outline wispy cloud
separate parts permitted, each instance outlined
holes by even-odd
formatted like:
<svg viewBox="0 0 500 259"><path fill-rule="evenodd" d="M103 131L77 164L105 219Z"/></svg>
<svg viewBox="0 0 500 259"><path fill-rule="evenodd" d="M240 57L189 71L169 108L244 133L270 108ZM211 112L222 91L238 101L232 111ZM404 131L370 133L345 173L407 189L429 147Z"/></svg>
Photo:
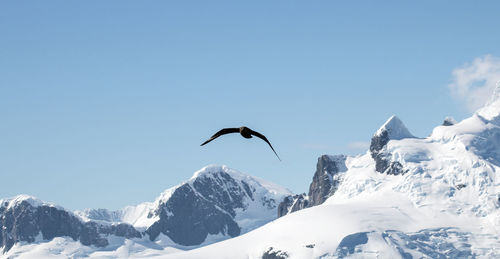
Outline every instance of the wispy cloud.
<svg viewBox="0 0 500 259"><path fill-rule="evenodd" d="M493 94L494 90L500 79L500 58L489 55L488 55L474 59L472 63L467 63L461 67L455 69L452 73L452 81L448 86L453 96L464 103L470 111L474 111L483 106Z"/></svg>
<svg viewBox="0 0 500 259"><path fill-rule="evenodd" d="M353 141L344 146L342 145L336 145L325 143L310 143L302 144L302 148L316 150L335 150L342 149L342 151L346 151L346 148L352 152L353 151L358 152L362 152L367 151L370 145L370 142L360 141Z"/></svg>
<svg viewBox="0 0 500 259"><path fill-rule="evenodd" d="M336 147L333 145L324 144L316 143L308 143L306 144L302 144L302 147L306 149L323 150L328 149L332 149Z"/></svg>
<svg viewBox="0 0 500 259"><path fill-rule="evenodd" d="M369 146L370 146L370 142L362 141L356 141L348 144L348 148L358 150L368 150Z"/></svg>

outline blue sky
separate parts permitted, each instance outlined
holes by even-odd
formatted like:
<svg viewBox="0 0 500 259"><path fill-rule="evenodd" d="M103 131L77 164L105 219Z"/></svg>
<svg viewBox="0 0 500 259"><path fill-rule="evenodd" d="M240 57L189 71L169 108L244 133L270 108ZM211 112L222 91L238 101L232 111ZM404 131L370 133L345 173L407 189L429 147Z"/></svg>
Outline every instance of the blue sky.
<svg viewBox="0 0 500 259"><path fill-rule="evenodd" d="M455 70L474 63L475 58L500 57L499 3L494 1L313 1L1 1L0 6L0 176L2 183L0 198L24 193L74 209L103 207L113 209L154 199L160 192L189 178L195 171L208 164L222 164L285 186L295 192L306 192L314 171L317 158L323 154L356 154L365 152L365 146L379 126L394 113L400 117L414 135L424 137L448 115L460 120L472 113L467 107L467 94L457 99L450 90ZM266 134L284 162L279 162L264 142L229 135L201 148L201 143L222 127L235 127L245 125Z"/></svg>

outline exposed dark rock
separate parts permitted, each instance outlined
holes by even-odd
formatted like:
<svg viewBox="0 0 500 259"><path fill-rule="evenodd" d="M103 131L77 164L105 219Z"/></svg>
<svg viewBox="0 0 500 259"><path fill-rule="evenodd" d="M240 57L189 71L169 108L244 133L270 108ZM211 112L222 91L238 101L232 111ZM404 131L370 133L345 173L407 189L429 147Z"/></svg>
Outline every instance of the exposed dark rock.
<svg viewBox="0 0 500 259"><path fill-rule="evenodd" d="M149 227L146 232L149 234L150 240L155 240L161 232L166 235L175 242L182 245L188 246L201 244L206 238L208 234L214 234L223 233L232 237L240 235L240 229L233 218L235 214L233 208L228 208L231 194L226 192L218 193L216 197L221 200L216 202L208 200L196 193L188 183L175 190L171 197L166 203L160 204L159 209L159 220ZM218 189L214 186L197 185L197 192L216 195L208 189L213 188ZM234 197L236 204L238 195ZM221 208L225 208L230 211L221 210Z"/></svg>
<svg viewBox="0 0 500 259"><path fill-rule="evenodd" d="M443 122L442 125L443 126L451 126L456 124L457 122L454 118L450 117L446 117Z"/></svg>
<svg viewBox="0 0 500 259"><path fill-rule="evenodd" d="M373 136L371 140L370 150L371 156L375 161L375 168L377 172L384 173L390 166L390 161L384 157L386 155L383 151L384 148L389 141L388 132L389 131L382 131L381 134Z"/></svg>
<svg viewBox="0 0 500 259"><path fill-rule="evenodd" d="M34 206L26 201L22 201L14 206L7 207L8 203L0 207L0 247L3 247L3 251L6 252L17 242L23 241L29 243L34 242L36 237L41 233L41 237L45 240L50 240L56 237L61 237L65 236L70 237L74 240L79 240L82 244L87 246L94 245L98 247L103 247L109 245L106 236L111 235L120 236L128 238L140 238L142 234L129 225L124 223L116 225L101 225L94 222L83 223L73 214L61 209L48 205Z"/></svg>
<svg viewBox="0 0 500 259"><path fill-rule="evenodd" d="M334 194L338 188L341 180L340 173L345 172L347 169L345 163L346 156L342 155L333 156L323 155L318 160L315 173L312 181L310 185L309 192L307 196L304 194L286 197L280 204L278 207L278 217L309 207L320 205L328 198Z"/></svg>
<svg viewBox="0 0 500 259"><path fill-rule="evenodd" d="M306 194L305 193L303 194L299 194L292 196L291 195L284 198L284 200L279 204L278 209L278 217L284 216L285 215L308 207L308 202Z"/></svg>
<svg viewBox="0 0 500 259"><path fill-rule="evenodd" d="M377 134L372 137L370 148L371 157L375 160L375 168L377 172L384 173L391 175L397 175L405 173L402 166L399 162L395 161L391 161L387 157L390 155L386 153L384 149L389 141L389 135L387 130L383 130L378 136Z"/></svg>
<svg viewBox="0 0 500 259"><path fill-rule="evenodd" d="M73 240L77 240L80 236L83 229L81 222L77 218L66 211L58 209L54 207L46 206L41 206L37 208L39 221L37 222L40 229L44 240L50 240L56 237L67 236L71 237Z"/></svg>
<svg viewBox="0 0 500 259"><path fill-rule="evenodd" d="M280 250L276 250L272 247L271 247L263 254L262 259L284 259L288 258L288 253Z"/></svg>
<svg viewBox="0 0 500 259"><path fill-rule="evenodd" d="M178 244L188 246L201 244L209 234L215 235L220 233L234 237L239 235L241 230L234 218L236 214L236 209L245 209L245 199L255 200L254 193L255 189L244 181L239 181L233 178L228 174L222 171L209 173L209 175L196 178L192 184L185 184L177 188L166 202L160 204L156 212L160 219L147 229L150 239L154 240L162 233L170 238ZM262 205L271 208L276 208L276 201L273 199L262 199Z"/></svg>
<svg viewBox="0 0 500 259"><path fill-rule="evenodd" d="M322 204L327 198L333 195L338 188L340 181L338 176L339 172L345 172L347 169L345 165L345 161L346 157L342 155L336 156L322 155L318 160L315 175L314 173L312 184L311 182L308 195L309 199L309 206L314 206Z"/></svg>
<svg viewBox="0 0 500 259"><path fill-rule="evenodd" d="M193 186L196 191L201 194L204 198L213 203L232 215L234 218L235 214L234 208L244 208L243 200L248 188L241 188L237 181L228 174L224 172L218 172L210 177L199 177L193 182Z"/></svg>
<svg viewBox="0 0 500 259"><path fill-rule="evenodd" d="M371 140L370 149L370 151L373 155L373 153L377 153L381 151L389 141L388 131L387 130L383 130L379 135L374 135Z"/></svg>
<svg viewBox="0 0 500 259"><path fill-rule="evenodd" d="M401 163L396 161L391 161L390 158L391 154L387 152L385 147L390 140L399 140L405 138L412 138L413 136L406 128L399 118L395 116L391 116L388 120L374 135L371 140L370 150L371 156L375 161L375 168L377 172L383 173L391 175L396 175L403 174L407 172L403 167Z"/></svg>

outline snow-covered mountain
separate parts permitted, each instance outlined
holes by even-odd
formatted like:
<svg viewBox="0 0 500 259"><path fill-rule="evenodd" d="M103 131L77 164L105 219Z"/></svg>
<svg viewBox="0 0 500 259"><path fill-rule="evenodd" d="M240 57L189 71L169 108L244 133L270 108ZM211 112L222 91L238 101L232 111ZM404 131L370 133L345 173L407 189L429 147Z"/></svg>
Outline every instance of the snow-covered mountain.
<svg viewBox="0 0 500 259"><path fill-rule="evenodd" d="M279 258L500 258L500 95L498 90L487 104L470 117L460 122L448 117L425 138L414 137L397 116L390 117L372 137L370 148L366 153L358 156L326 155L319 158L308 194L292 195L287 190L224 167L209 166L196 173L189 181L166 191L154 202L126 208L120 211L90 210L69 215L78 216L79 224L94 224L98 226L130 226L141 234L140 239L121 236L109 230L105 234L98 231L97 238L106 238L109 244L102 248L84 245L81 236L61 235L45 241L43 231L27 240L21 238L25 225L20 223L17 232L9 225L3 225L2 239L16 237L17 243L4 255L22 258L38 258L48 256L110 258ZM23 215L24 207L16 214L10 211L18 206L23 198L2 201L2 225L9 221L5 215ZM32 208L48 207L57 209L57 207L30 200Z"/></svg>
<svg viewBox="0 0 500 259"><path fill-rule="evenodd" d="M355 258L500 258L500 96L496 93L489 103L470 117L458 123L451 119L436 127L428 137L420 138L413 136L399 119L393 116L373 135L369 152L362 155L345 158L345 172L329 174L332 170L323 170L324 179L331 183L329 175L340 175L337 187L326 192L329 197L322 204L290 213L253 231L235 238L196 249L161 255L156 258ZM309 196L303 195L302 200L312 200Z"/></svg>
<svg viewBox="0 0 500 259"><path fill-rule="evenodd" d="M196 172L191 179L162 193L155 201L127 207L117 211L110 211L103 209L69 212L58 206L41 201L33 197L22 195L0 201L0 246L8 256L20 255L25 256L27 251L41 249L45 246L51 247L54 243L67 244L62 249L68 253L83 256L118 250L123 246L135 246L137 251L163 251L165 247L173 247L185 249L201 246L240 235L256 228L276 218L278 203L290 193L287 189L254 177L249 176L224 166L208 166Z"/></svg>

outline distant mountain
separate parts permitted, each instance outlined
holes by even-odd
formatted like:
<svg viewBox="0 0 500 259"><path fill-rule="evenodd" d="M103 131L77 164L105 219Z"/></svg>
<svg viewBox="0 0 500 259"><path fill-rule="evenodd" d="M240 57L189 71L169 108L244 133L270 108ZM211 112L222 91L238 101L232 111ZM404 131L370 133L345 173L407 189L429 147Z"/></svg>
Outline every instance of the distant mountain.
<svg viewBox="0 0 500 259"><path fill-rule="evenodd" d="M162 193L155 202L130 206L118 211L111 211L100 209L71 212L65 210L61 207L41 201L33 197L22 195L9 199L0 200L0 245L6 253L17 243L44 243L59 237L69 238L74 241L79 241L82 245L106 248L117 238L140 240L145 244L147 239L152 245L186 247L204 245L240 235L260 226L276 218L276 212L279 201L291 193L286 189L257 178L249 176L224 166L208 166L196 172L191 179Z"/></svg>

